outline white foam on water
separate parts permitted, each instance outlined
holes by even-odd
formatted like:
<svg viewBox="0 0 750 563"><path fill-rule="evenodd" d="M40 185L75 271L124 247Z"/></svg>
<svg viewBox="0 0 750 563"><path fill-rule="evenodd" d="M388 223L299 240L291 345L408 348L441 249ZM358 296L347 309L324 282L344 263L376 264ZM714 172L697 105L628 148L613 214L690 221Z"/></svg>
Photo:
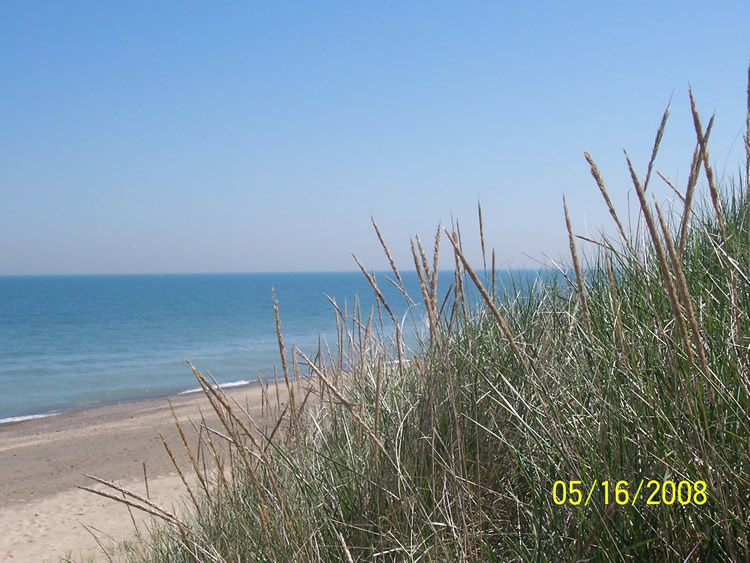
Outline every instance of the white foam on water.
<svg viewBox="0 0 750 563"><path fill-rule="evenodd" d="M240 380L240 381L225 383L218 386L220 389L224 389L234 387L249 385L251 382L247 380ZM196 389L191 389L178 393L178 395L182 395L196 393L204 391L200 388L194 388Z"/></svg>
<svg viewBox="0 0 750 563"><path fill-rule="evenodd" d="M44 418L60 414L56 412L51 413L32 415L12 417L4 418L0 419L0 425L13 423L36 419Z"/></svg>

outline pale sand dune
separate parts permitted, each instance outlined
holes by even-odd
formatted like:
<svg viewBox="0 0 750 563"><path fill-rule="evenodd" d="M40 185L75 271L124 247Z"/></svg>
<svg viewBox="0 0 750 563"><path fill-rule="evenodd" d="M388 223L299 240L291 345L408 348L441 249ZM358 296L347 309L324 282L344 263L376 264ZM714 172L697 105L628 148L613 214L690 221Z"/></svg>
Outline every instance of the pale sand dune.
<svg viewBox="0 0 750 563"><path fill-rule="evenodd" d="M97 407L9 425L0 426L0 561L58 561L60 557L70 553L77 561L88 555L95 555L97 560L106 560L93 537L83 526L98 529L106 542L108 535L118 540L133 534L133 525L130 514L124 505L76 488L96 484L82 474L86 473L117 482L139 494L145 495L142 463L146 464L151 499L168 506L181 507L184 488L162 444L159 434L164 435L184 468L188 470L188 463L165 397ZM219 427L206 398L201 393L170 397L180 421L184 424L190 443L195 444L198 438L187 419L199 420L201 410L211 426ZM262 393L259 385L231 389L228 394L243 405L248 405L251 416L258 422L262 419ZM145 516L133 510L137 523ZM269 390L273 394L272 407L276 407L275 393ZM286 395L281 397L282 409Z"/></svg>

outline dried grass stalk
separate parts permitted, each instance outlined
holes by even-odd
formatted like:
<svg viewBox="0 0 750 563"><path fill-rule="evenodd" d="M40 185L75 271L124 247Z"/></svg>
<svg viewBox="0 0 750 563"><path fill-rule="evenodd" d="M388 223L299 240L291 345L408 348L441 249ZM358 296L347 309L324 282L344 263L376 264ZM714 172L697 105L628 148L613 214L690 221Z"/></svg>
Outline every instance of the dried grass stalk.
<svg viewBox="0 0 750 563"><path fill-rule="evenodd" d="M460 248L460 243L446 230L445 232L454 249L454 251L462 263L464 268L469 275L491 311L501 329L513 352L523 367L524 372L527 376L531 375L530 367L518 346L505 320L499 311L496 305L464 255Z"/></svg>
<svg viewBox="0 0 750 563"><path fill-rule="evenodd" d="M290 408L290 431L291 435L299 438L299 432L294 390L290 382L286 357L285 346L281 328L278 304L275 289L273 289L273 305L277 336L282 366L282 371L287 389Z"/></svg>
<svg viewBox="0 0 750 563"><path fill-rule="evenodd" d="M727 241L727 236L723 213L717 187L715 184L712 168L709 163L709 157L706 138L703 134L700 119L692 92L689 88L689 94L695 130L701 149L701 153L703 165L706 175L708 181L711 198L722 236L722 240Z"/></svg>
<svg viewBox="0 0 750 563"><path fill-rule="evenodd" d="M626 235L622 224L607 191L602 177L595 162L589 153L584 151L584 155L590 167L591 174L594 178L607 205L608 209L616 224L622 240L631 256L635 257L636 256L635 252L630 243L629 239Z"/></svg>
<svg viewBox="0 0 750 563"><path fill-rule="evenodd" d="M714 116L712 116L709 121L706 131L703 137L703 143L697 142L692 159L686 192L684 199L684 209L680 227L679 242L679 246L680 258L684 253L693 197L703 157L703 149L706 145L708 141L714 121Z"/></svg>
<svg viewBox="0 0 750 563"><path fill-rule="evenodd" d="M579 298L583 314L589 341L593 342L593 335L588 304L586 297L584 281L578 258L577 251L573 234L567 206L565 196L563 196L564 212L567 229L569 237L569 245L577 281L578 293Z"/></svg>
<svg viewBox="0 0 750 563"><path fill-rule="evenodd" d="M631 176L639 201L652 241L667 289L667 291L674 317L677 323L679 332L684 345L685 351L691 364L693 363L693 357L684 317L680 308L673 281L672 275L669 269L666 258L653 217L651 213L642 188L626 151L624 151Z"/></svg>

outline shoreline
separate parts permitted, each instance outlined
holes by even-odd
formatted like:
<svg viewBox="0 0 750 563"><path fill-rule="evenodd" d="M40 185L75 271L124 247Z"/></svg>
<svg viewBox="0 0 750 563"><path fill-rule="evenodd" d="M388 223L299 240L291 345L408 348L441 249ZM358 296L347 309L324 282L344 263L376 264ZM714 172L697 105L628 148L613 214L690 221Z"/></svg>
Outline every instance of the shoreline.
<svg viewBox="0 0 750 563"><path fill-rule="evenodd" d="M203 392L193 392L143 399L123 401L68 411L55 415L0 425L0 528L6 532L0 535L0 559L18 561L55 560L66 553L77 555L98 550L97 542L85 526L93 526L107 536L120 540L133 534L133 523L126 506L77 488L96 484L83 473L118 482L145 495L144 470L145 465L151 496L167 504L179 504L184 487L162 443L163 436L186 474L193 474L169 407L171 403L192 448L198 443L198 433L189 421L199 421L202 414L209 426L218 427L220 423ZM274 382L268 385L257 382L225 389L228 396L247 408L248 412L259 424L270 423L277 408ZM286 389L279 386L279 401L282 410L286 403Z"/></svg>
<svg viewBox="0 0 750 563"><path fill-rule="evenodd" d="M6 426L28 421L52 417L67 413L123 403L129 403L181 396L203 392L199 387L164 392L163 391L153 394L134 395L117 399L89 403L84 405L70 406L43 412L0 418L0 430ZM248 387L259 385L269 385L274 383L273 379L265 378L267 379L242 380L224 383L220 383L219 387L226 391L237 388Z"/></svg>

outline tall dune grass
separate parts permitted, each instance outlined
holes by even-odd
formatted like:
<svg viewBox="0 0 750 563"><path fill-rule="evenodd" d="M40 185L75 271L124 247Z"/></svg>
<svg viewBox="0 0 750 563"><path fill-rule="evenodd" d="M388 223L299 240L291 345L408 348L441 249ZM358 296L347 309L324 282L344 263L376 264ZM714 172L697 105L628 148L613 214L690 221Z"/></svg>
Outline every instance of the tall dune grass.
<svg viewBox="0 0 750 563"><path fill-rule="evenodd" d="M459 228L439 229L430 249L417 239L411 244L422 295L408 296L381 232L376 230L405 299L419 302L430 328L413 357L405 350L401 324L372 276L362 267L379 300L375 312L345 312L335 307L338 342L323 343L314 359L285 345L280 320L277 324L284 382L290 397L285 408L269 399L279 422L261 429L196 370L196 375L222 421L222 427L202 434L202 452L215 452L216 472L194 463L197 482L189 515L159 514L165 522L146 537L123 546L128 558L147 561L397 561L581 560L750 561L750 196L747 173L728 186L716 185L707 146L713 118L704 126L692 102L697 143L689 180L668 210L656 203L648 190L668 111L661 122L645 176L640 176L625 155L640 206L637 232L627 233L592 156L585 154L594 179L618 227L618 238L602 238L593 259L581 264L565 206L572 258L564 277L502 296L482 243L485 271L475 272L465 257ZM696 482L705 482L705 502L647 504L648 481L687 483L694 498ZM440 241L453 252L453 286L447 295L437 294ZM570 493L570 481L579 481L586 504L557 503L552 491L559 480ZM617 503L615 488L623 480L629 503ZM605 504L603 484L609 482L609 504ZM481 299L466 297L473 285ZM641 496L631 503L642 480Z"/></svg>

